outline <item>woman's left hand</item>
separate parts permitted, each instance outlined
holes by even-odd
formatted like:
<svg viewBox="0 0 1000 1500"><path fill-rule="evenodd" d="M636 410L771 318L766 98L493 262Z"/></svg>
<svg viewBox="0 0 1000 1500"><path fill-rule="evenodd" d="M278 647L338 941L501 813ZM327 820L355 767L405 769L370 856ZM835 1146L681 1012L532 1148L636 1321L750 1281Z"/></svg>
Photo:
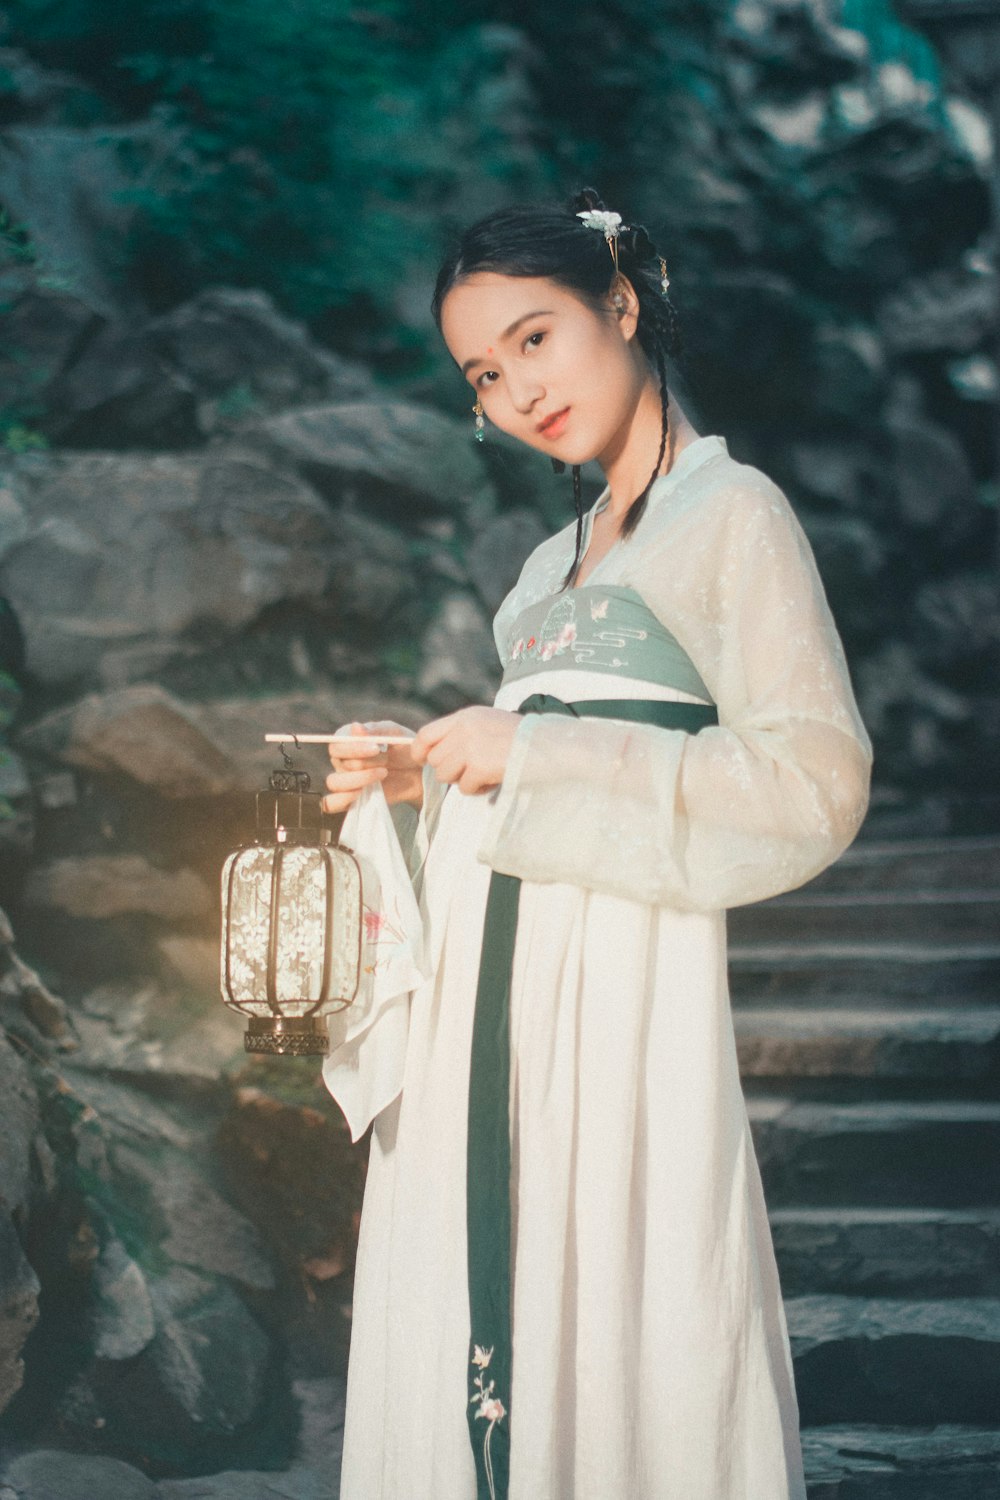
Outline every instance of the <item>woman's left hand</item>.
<svg viewBox="0 0 1000 1500"><path fill-rule="evenodd" d="M498 785L502 780L514 735L522 717L518 714L487 707L468 707L430 722L419 730L409 749L414 763L431 765L439 781L456 784L462 793L471 794L484 792Z"/></svg>

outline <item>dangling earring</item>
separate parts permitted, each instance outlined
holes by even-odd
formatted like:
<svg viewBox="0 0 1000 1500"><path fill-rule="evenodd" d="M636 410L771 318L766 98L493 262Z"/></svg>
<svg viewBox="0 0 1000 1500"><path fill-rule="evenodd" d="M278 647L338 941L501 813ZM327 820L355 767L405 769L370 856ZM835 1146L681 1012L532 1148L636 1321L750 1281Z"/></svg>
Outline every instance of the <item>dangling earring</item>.
<svg viewBox="0 0 1000 1500"><path fill-rule="evenodd" d="M479 442L484 441L484 414L480 398L478 397L473 409L475 416L475 439Z"/></svg>

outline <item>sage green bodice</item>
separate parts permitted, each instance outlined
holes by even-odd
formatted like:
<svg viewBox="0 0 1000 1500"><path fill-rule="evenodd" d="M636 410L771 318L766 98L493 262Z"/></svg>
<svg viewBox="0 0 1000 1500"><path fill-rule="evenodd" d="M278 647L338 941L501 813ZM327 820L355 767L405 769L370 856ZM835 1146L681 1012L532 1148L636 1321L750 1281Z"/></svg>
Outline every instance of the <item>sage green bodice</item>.
<svg viewBox="0 0 1000 1500"><path fill-rule="evenodd" d="M577 669L632 679L681 691L710 702L712 697L687 653L669 630L658 620L635 590L624 586L591 584L543 598L521 611L509 629L504 662L503 686L551 670Z"/></svg>

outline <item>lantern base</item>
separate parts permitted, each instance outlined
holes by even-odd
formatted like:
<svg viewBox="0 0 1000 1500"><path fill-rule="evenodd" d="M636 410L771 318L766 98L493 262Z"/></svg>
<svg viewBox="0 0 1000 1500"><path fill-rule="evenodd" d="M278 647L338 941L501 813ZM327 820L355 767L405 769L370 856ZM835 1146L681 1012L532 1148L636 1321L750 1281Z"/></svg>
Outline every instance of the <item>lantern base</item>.
<svg viewBox="0 0 1000 1500"><path fill-rule="evenodd" d="M329 1052L329 1040L324 1019L315 1017L299 1018L266 1017L250 1019L243 1041L246 1052L256 1054L307 1056L326 1056Z"/></svg>

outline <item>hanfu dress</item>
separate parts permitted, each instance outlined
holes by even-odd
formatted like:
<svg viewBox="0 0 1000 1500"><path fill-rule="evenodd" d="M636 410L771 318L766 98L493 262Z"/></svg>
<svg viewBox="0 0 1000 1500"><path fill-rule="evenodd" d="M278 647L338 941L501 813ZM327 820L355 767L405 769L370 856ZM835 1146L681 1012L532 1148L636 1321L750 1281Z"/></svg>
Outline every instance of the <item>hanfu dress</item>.
<svg viewBox="0 0 1000 1500"><path fill-rule="evenodd" d="M696 733L604 717L524 714L500 789L469 797L425 774L425 804L414 833L403 832L424 923L426 978L388 1012L343 1013L325 1075L357 1138L374 1116L355 1283L341 1500L476 1500L477 1473L468 1419L470 1317L466 1185L471 1042L487 895L493 870L521 878L510 993L509 1042L512 1388L507 1395L510 1500L805 1500L796 1397L778 1274L738 1070L727 982L725 910L799 886L834 860L853 839L867 806L871 750L810 548L780 488L758 469L733 460L721 435L691 441L655 485L634 536L616 543L577 589L561 590L575 540L569 526L534 551L494 621L503 677L495 705L515 711L534 693L572 704L601 699L715 705L719 722Z"/></svg>

